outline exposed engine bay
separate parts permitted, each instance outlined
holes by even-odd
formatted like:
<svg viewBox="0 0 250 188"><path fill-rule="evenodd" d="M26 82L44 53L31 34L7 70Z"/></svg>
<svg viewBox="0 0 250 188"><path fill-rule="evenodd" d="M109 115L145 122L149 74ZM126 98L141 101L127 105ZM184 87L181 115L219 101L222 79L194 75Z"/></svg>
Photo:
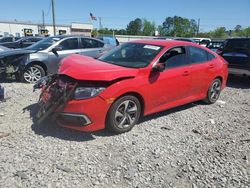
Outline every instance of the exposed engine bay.
<svg viewBox="0 0 250 188"><path fill-rule="evenodd" d="M20 73L25 69L25 65L29 57L29 54L20 54L16 55L12 55L0 58L0 75L1 79L5 79L8 75L15 75L17 79L18 78L19 78Z"/></svg>

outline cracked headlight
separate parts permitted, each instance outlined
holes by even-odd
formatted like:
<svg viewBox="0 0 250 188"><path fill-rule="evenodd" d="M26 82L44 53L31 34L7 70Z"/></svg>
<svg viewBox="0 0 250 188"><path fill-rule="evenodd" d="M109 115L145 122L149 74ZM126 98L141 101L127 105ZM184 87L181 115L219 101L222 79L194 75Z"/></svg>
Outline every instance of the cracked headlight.
<svg viewBox="0 0 250 188"><path fill-rule="evenodd" d="M103 87L79 87L75 90L74 97L76 100L85 99L91 98L96 96L100 93L106 88Z"/></svg>

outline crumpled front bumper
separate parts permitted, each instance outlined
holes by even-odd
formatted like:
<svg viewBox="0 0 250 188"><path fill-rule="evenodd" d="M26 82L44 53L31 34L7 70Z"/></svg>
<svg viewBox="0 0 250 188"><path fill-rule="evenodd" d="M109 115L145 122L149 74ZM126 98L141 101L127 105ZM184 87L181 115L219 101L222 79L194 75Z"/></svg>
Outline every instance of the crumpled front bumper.
<svg viewBox="0 0 250 188"><path fill-rule="evenodd" d="M74 92L77 86L77 82L68 84L58 82L58 76L53 76L55 77L46 78L46 81L38 83L34 88L42 88L42 92L38 103L39 105L39 110L36 116L36 120L37 124L40 124L49 118L54 119L61 126L77 130L82 131L90 132L103 129L105 128L106 115L111 104L100 96L82 100L74 100L73 98Z"/></svg>

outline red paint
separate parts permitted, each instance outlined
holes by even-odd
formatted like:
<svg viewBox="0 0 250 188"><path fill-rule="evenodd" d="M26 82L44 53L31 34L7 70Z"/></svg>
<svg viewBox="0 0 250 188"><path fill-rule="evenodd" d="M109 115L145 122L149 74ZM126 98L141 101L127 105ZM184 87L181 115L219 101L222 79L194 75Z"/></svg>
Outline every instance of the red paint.
<svg viewBox="0 0 250 188"><path fill-rule="evenodd" d="M75 101L69 101L63 112L79 113L87 115L93 123L85 127L73 128L82 131L93 131L105 128L105 122L106 116L111 105L108 101L112 98L116 99L127 93L135 93L140 96L144 104L144 108L143 115L147 115L153 113L195 101L200 100L205 98L210 84L217 77L222 78L223 89L225 87L228 75L227 64L224 60L215 53L205 48L195 44L179 41L142 40L135 42L156 45L160 45L165 46L155 59L146 67L138 69L128 68L118 66L102 62L95 59L78 55L73 55L68 57L63 60L58 74L64 74L79 80L88 80L109 81L124 77L128 78L116 82L108 87L98 96L90 99ZM198 64L192 64L177 68L166 70L162 72L156 72L152 73L152 66L167 49L174 47L175 46L194 46L203 49L217 56L214 60Z"/></svg>

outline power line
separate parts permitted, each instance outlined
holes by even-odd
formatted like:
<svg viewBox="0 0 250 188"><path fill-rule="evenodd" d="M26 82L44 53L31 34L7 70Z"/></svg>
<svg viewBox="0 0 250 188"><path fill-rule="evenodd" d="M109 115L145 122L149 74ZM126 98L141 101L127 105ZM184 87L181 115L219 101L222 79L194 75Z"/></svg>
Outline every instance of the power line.
<svg viewBox="0 0 250 188"><path fill-rule="evenodd" d="M48 10L46 14L47 17L50 13L50 11L52 3L50 0Z"/></svg>

